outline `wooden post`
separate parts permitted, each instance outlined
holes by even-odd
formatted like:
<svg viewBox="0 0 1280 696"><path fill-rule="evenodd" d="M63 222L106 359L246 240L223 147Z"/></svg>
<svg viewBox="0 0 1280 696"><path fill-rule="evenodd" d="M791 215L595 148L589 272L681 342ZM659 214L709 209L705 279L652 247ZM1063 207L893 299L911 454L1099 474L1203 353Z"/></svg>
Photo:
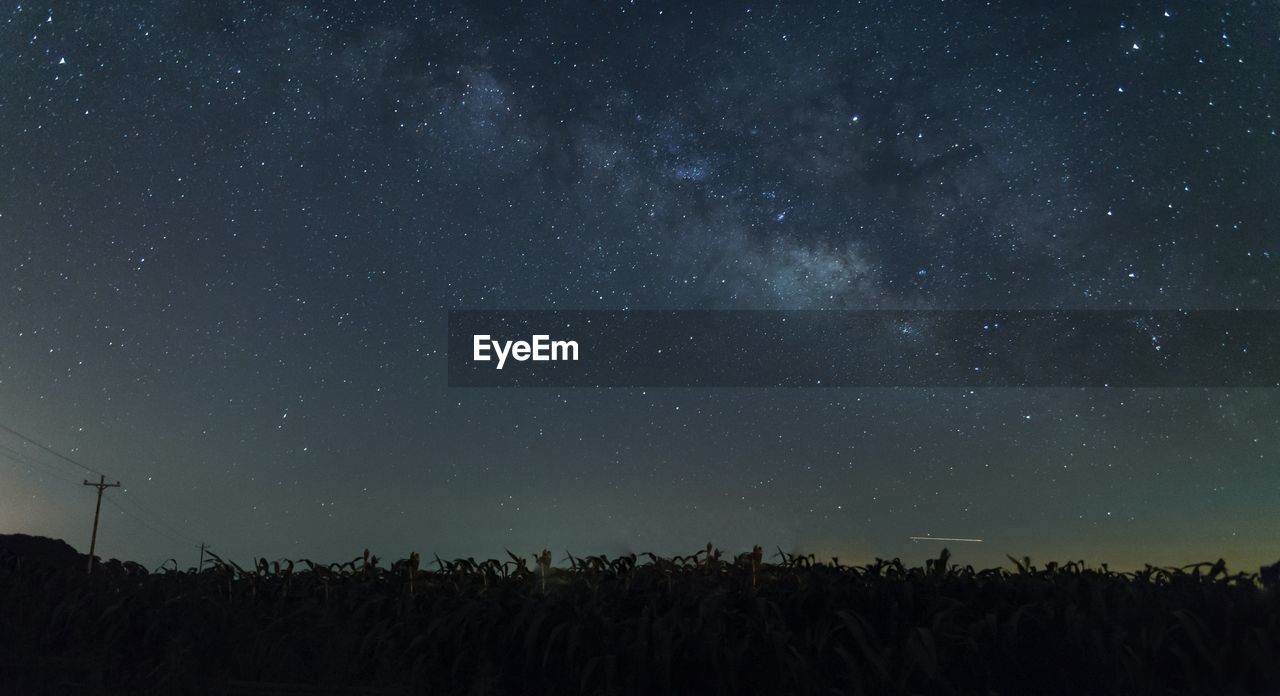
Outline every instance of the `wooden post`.
<svg viewBox="0 0 1280 696"><path fill-rule="evenodd" d="M120 481L109 484L105 482L105 476L100 474L100 481L95 483L88 480L83 481L83 485L90 486L94 486L97 490L97 498L89 553L88 568L88 573L92 574L93 568L95 563L96 539L98 529L102 496L105 489L112 487L120 487Z"/></svg>

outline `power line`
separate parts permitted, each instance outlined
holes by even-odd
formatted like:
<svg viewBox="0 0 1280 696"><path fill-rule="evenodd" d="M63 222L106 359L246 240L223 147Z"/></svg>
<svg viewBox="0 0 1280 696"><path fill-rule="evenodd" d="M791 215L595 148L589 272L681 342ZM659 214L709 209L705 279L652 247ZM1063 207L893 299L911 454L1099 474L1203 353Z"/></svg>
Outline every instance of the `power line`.
<svg viewBox="0 0 1280 696"><path fill-rule="evenodd" d="M58 470L50 468L40 468L41 462L29 460L8 448L0 444L0 461L17 469L24 470L29 474L40 476L47 475L62 482L74 485L83 485L82 482L65 477ZM190 543L194 546L201 546L198 542L179 534L175 531L165 529L152 524L138 515L125 508L113 498L103 498L107 503L115 507L122 513L144 527L181 543Z"/></svg>
<svg viewBox="0 0 1280 696"><path fill-rule="evenodd" d="M0 458L17 468L23 468L34 474L47 476L74 485L80 485L80 481L70 478L64 474L62 470L56 469L43 462L36 460L29 459L20 453L0 444Z"/></svg>
<svg viewBox="0 0 1280 696"><path fill-rule="evenodd" d="M30 437L7 426L0 422L0 429L14 435L61 460L71 464L87 472L100 476L106 476L102 472L85 465L44 445Z"/></svg>
<svg viewBox="0 0 1280 696"><path fill-rule="evenodd" d="M130 493L128 489L124 489L122 492L121 500L126 500L138 510L147 514L158 524L168 529L170 535L198 546L201 542L192 537L180 530L179 525L171 523L163 516L143 504Z"/></svg>
<svg viewBox="0 0 1280 696"><path fill-rule="evenodd" d="M131 505L152 518L154 524L145 520L137 514L128 510L110 497L106 500L122 512L149 529L159 532L173 539L200 546L200 542L179 530L179 526L169 522L161 515L148 507L129 493L128 489L121 487L121 493L127 497ZM0 429L13 435L62 461L104 478L105 474L83 464L0 422ZM45 462L29 459L13 449L0 445L0 455L24 464L33 469L38 466L51 476L68 483L79 483L63 476L60 471Z"/></svg>
<svg viewBox="0 0 1280 696"><path fill-rule="evenodd" d="M199 543L175 533L153 525L146 520L127 509L114 499L106 497L106 501L113 506L119 511L137 523L152 531L168 537L172 540L180 542L185 544L190 543L194 546L199 546Z"/></svg>

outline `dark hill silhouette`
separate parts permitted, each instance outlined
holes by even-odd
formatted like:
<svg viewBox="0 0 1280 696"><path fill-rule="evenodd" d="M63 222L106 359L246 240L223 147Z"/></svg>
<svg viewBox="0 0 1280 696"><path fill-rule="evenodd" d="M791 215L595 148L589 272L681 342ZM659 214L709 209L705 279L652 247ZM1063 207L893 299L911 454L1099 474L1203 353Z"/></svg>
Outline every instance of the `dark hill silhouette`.
<svg viewBox="0 0 1280 696"><path fill-rule="evenodd" d="M85 557L64 540L24 534L0 534L0 557L14 556L55 565L69 565L84 562Z"/></svg>

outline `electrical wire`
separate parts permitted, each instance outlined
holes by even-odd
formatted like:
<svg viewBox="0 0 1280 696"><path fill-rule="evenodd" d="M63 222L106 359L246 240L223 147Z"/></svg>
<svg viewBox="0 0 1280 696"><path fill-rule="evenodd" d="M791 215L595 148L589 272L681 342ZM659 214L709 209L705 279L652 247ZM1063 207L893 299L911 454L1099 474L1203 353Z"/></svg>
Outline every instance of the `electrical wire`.
<svg viewBox="0 0 1280 696"><path fill-rule="evenodd" d="M152 518L156 524L166 528L172 537L174 536L194 545L199 546L201 542L191 536L180 530L178 525L171 523L163 516L144 505L134 496L125 489L119 497L121 501L126 501L131 505L135 507L137 511L144 513Z"/></svg>
<svg viewBox="0 0 1280 696"><path fill-rule="evenodd" d="M102 472L81 463L46 446L26 435L0 422L0 430L8 432L63 461L73 465L87 472L101 476L106 476Z"/></svg>
<svg viewBox="0 0 1280 696"><path fill-rule="evenodd" d="M122 488L121 499L127 501L136 511L127 509L112 497L106 497L107 502L132 519L147 528L164 535L171 539L199 546L203 544L179 529L179 525L168 522L164 516L159 514ZM65 476L64 472L54 467L49 463L27 457L23 454L4 445L0 445L0 455L10 464L16 467L24 465L33 472L42 471L50 477L75 485L83 485L83 481L76 481ZM55 450L0 422L0 429L13 435L62 461L77 467L82 470L105 477L104 473L85 465ZM150 517L151 522L143 518Z"/></svg>
<svg viewBox="0 0 1280 696"><path fill-rule="evenodd" d="M153 525L124 507L115 499L109 497L103 499L119 511L137 523L150 530L170 538L171 540L180 542L184 544L192 544L195 548L201 545L192 540L175 534L162 528Z"/></svg>
<svg viewBox="0 0 1280 696"><path fill-rule="evenodd" d="M44 463L26 458L23 454L4 446L0 444L0 457L16 468L26 469L30 473L44 475L68 483L79 486L83 482L67 477L63 472Z"/></svg>

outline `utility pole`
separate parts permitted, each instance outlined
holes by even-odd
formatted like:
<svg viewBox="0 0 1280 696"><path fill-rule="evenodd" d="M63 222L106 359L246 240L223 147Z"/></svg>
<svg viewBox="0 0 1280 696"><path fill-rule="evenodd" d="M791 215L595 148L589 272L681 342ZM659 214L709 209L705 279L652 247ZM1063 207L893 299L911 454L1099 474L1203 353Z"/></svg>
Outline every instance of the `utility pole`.
<svg viewBox="0 0 1280 696"><path fill-rule="evenodd" d="M95 483L85 479L82 485L93 486L97 489L97 501L95 509L95 513L89 553L88 568L88 572L91 576L95 561L96 537L98 528L102 496L105 489L112 487L119 487L121 482L109 483L105 483L105 475L100 475L100 481Z"/></svg>

